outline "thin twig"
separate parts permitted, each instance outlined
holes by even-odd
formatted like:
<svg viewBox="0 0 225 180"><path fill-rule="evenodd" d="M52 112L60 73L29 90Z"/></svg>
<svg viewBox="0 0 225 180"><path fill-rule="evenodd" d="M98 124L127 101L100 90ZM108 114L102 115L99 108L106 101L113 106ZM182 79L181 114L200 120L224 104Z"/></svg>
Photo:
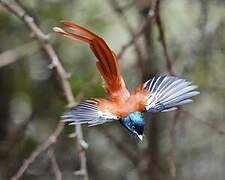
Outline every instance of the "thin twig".
<svg viewBox="0 0 225 180"><path fill-rule="evenodd" d="M175 113L175 115L172 121L172 123L169 134L170 134L171 148L169 155L169 167L171 178L172 179L176 179L176 170L177 172L176 167L176 130L175 130L177 122L179 118L180 114L180 109L178 109Z"/></svg>
<svg viewBox="0 0 225 180"><path fill-rule="evenodd" d="M0 4L4 7L10 12L22 20L24 23L30 30L34 35L51 60L52 67L54 67L55 68L61 83L61 86L66 99L70 107L76 104L72 91L71 87L68 80L68 75L61 63L50 41L48 35L44 34L37 24L34 21L33 17L29 15L21 5L16 2L12 3L8 1L4 0L0 0ZM82 128L81 130L81 125L76 125L76 130L78 145L78 150L82 149L84 151L81 153L79 153L80 157L81 165L81 171L85 172L84 173L83 176L85 180L89 179L88 178L88 174L86 164L86 154L82 146L83 139ZM25 169L21 175L25 172L26 169ZM39 154L41 153L38 150ZM26 168L28 168L29 164L28 165Z"/></svg>
<svg viewBox="0 0 225 180"><path fill-rule="evenodd" d="M124 26L130 35L132 40L133 39L135 38L135 33L131 25L128 20L127 16L125 14L123 7L121 7L119 6L117 1L115 0L109 0L110 3L114 11L117 13L120 20L121 21L122 21ZM144 58L142 54L141 48L138 43L139 42L135 41L133 42L135 51L137 56L138 61L137 61L138 63L139 68L140 66L141 71L144 71L145 68L144 63Z"/></svg>
<svg viewBox="0 0 225 180"><path fill-rule="evenodd" d="M136 156L135 152L128 147L126 146L127 145L117 139L113 134L108 131L106 131L108 130L104 131L104 135L112 141L117 148L119 150L121 150L119 151L123 154L135 165L137 164L137 160L138 160Z"/></svg>
<svg viewBox="0 0 225 180"><path fill-rule="evenodd" d="M39 145L37 149L30 155L28 159L24 161L24 162L18 171L10 180L17 180L21 178L24 173L28 168L35 160L38 156L56 142L58 137L62 131L64 127L64 123L60 121L57 126L54 132L48 138L43 144Z"/></svg>
<svg viewBox="0 0 225 180"><path fill-rule="evenodd" d="M77 137L78 147L80 158L80 170L74 172L76 173L73 174L77 175L85 177L84 178L84 180L88 180L89 178L88 179L87 163L86 154L85 150L86 150L88 146L86 142L84 141L83 137L83 133L81 128L79 127L81 126L75 126L75 129Z"/></svg>
<svg viewBox="0 0 225 180"><path fill-rule="evenodd" d="M197 117L193 114L190 112L186 110L182 110L181 112L186 115L191 117L191 118L195 120L195 122L206 126L211 129L215 131L219 134L221 135L225 135L225 130L220 128L220 127L217 126L203 120Z"/></svg>
<svg viewBox="0 0 225 180"><path fill-rule="evenodd" d="M166 62L167 69L170 74L173 75L174 75L174 73L172 67L172 62L170 57L168 51L165 35L165 33L162 22L161 18L160 9L160 5L161 1L159 0L156 3L156 9L155 13L157 28L158 26L159 35L159 39L161 43L163 50Z"/></svg>
<svg viewBox="0 0 225 180"><path fill-rule="evenodd" d="M163 51L166 63L166 67L169 74L174 75L175 75L172 68L172 62L168 52L168 49L165 36L165 30L164 30L161 18L160 3L162 2L159 0L156 1L155 16L156 20L156 24L158 28L159 34L159 38ZM176 133L175 129L180 113L180 109L177 109L179 110L175 112L175 115L172 121L172 125L171 125L169 133L170 133L171 149L169 155L169 167L171 179L176 179Z"/></svg>
<svg viewBox="0 0 225 180"><path fill-rule="evenodd" d="M68 77L68 75L60 62L58 57L49 40L49 36L43 33L36 23L34 21L33 17L27 14L25 10L15 2L14 3L10 3L9 1L4 0L0 0L0 4L8 10L8 11L12 13L23 21L34 35L36 38L38 40L45 51L50 58L52 62L52 67L56 67L55 68L60 78L64 94L70 106L75 104L74 98L71 90L70 85L67 79Z"/></svg>
<svg viewBox="0 0 225 180"><path fill-rule="evenodd" d="M140 31L137 31L133 36L131 40L130 38L130 42L129 40L125 45L123 45L119 53L118 54L118 58L121 59L126 50L136 42L138 38L142 36L144 32L148 30L148 29L151 25L153 21L154 23L155 17L156 4L153 4L150 9L148 15L146 19L139 30Z"/></svg>
<svg viewBox="0 0 225 180"><path fill-rule="evenodd" d="M56 180L62 180L62 174L59 168L59 166L57 162L53 148L49 148L48 151L48 153L47 153L49 157L50 161L52 165L52 169L56 178Z"/></svg>
<svg viewBox="0 0 225 180"><path fill-rule="evenodd" d="M99 21L104 21L106 17L107 17L111 14L108 14L111 12L106 11L108 12L99 13L95 16L90 19L89 19L84 23L89 25L91 24L94 24ZM128 2L128 3L121 6L120 8L124 11L126 11L132 8L135 4L132 0L131 2Z"/></svg>

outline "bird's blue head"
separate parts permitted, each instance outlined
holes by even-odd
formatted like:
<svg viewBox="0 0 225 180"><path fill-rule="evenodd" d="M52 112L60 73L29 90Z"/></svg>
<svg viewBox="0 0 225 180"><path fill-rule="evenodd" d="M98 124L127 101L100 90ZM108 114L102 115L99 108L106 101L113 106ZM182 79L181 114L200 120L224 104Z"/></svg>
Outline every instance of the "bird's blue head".
<svg viewBox="0 0 225 180"><path fill-rule="evenodd" d="M128 131L132 133L132 134L136 136L141 140L143 140L144 121L144 118L143 113L139 112L132 112L130 113L126 116L122 118L121 119L120 121L123 126L128 129Z"/></svg>

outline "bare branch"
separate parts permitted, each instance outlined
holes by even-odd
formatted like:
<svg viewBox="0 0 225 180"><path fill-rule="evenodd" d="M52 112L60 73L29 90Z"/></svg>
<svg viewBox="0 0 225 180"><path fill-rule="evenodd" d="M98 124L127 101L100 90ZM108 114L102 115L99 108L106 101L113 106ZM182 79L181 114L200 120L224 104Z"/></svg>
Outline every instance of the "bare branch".
<svg viewBox="0 0 225 180"><path fill-rule="evenodd" d="M134 44L137 40L138 38L142 36L145 31L147 31L150 26L151 26L152 22L154 22L155 18L155 15L156 5L154 2L150 9L147 17L143 24L141 26L140 30L133 34L133 36L131 40L129 41L124 45L122 47L119 53L118 54L118 58L120 59L128 48Z"/></svg>
<svg viewBox="0 0 225 180"><path fill-rule="evenodd" d="M61 63L60 62L58 57L49 40L49 36L43 33L36 23L34 21L33 17L32 17L26 13L24 9L15 2L14 3L10 3L9 1L4 0L0 0L0 4L5 7L8 11L12 13L23 21L34 35L36 38L38 40L45 51L50 58L52 62L51 61L52 64L55 68L60 78L64 94L70 106L74 105L75 103L73 95L71 90L70 85L67 79L68 76Z"/></svg>
<svg viewBox="0 0 225 180"><path fill-rule="evenodd" d="M176 170L177 172L176 167L176 132L175 128L180 115L180 109L176 111L175 114L174 119L173 117L172 123L169 134L170 134L171 148L169 155L169 167L171 178L172 179L176 179Z"/></svg>
<svg viewBox="0 0 225 180"><path fill-rule="evenodd" d="M225 130L220 128L219 127L214 125L199 118L195 116L195 115L188 111L184 110L182 110L182 113L186 115L191 117L191 118L195 120L195 122L206 126L211 129L215 131L219 134L221 135L225 135Z"/></svg>
<svg viewBox="0 0 225 180"><path fill-rule="evenodd" d="M36 44L33 42L29 42L31 43L28 43L14 49L8 50L0 54L0 68L16 62L18 60L20 60L20 58L26 55L30 55L36 52L38 48Z"/></svg>
<svg viewBox="0 0 225 180"><path fill-rule="evenodd" d="M133 29L128 20L127 16L125 15L124 8L119 6L117 1L115 0L109 0L110 3L114 11L118 14L119 18L123 23L125 27L129 33L132 39L136 38L135 37L135 34ZM138 64L141 70L144 71L145 66L144 65L143 60L144 62L144 58L141 51L141 47L139 45L137 41L135 41L133 42L137 57L138 61Z"/></svg>
<svg viewBox="0 0 225 180"><path fill-rule="evenodd" d="M30 16L21 5L16 2L13 3L6 0L0 0L0 4L17 17L21 19L24 23L34 35L36 39L40 42L40 44L47 54L51 60L52 67L55 67L57 73L60 80L62 89L66 99L70 107L76 104L75 100L74 99L71 87L68 80L68 75L62 65L52 45L49 40L49 36L43 33L42 31L34 21L33 17ZM82 153L79 153L80 157L81 165L81 171L85 172L84 173L83 176L85 180L89 179L88 178L88 173L86 167L86 154L81 144L84 141L82 132L81 125L76 125L76 130L78 145L78 149L81 151L82 148ZM35 156L34 160L39 153L40 155L40 151L36 151L35 150L34 155L29 158L31 158L28 162L24 167L27 167L24 169L20 169L22 170L17 173L23 173L19 175L21 176L24 173L33 159L32 157ZM47 140L44 144L49 144ZM44 151L47 147L44 146ZM41 148L37 150L42 150L42 148ZM58 124L61 125L61 123Z"/></svg>
<svg viewBox="0 0 225 180"><path fill-rule="evenodd" d="M38 156L52 145L56 143L58 137L62 131L64 127L64 123L60 121L57 126L54 132L49 136L47 140L36 149L30 156L27 160L25 160L23 164L18 171L10 180L17 180L21 178L24 173L28 168L35 160Z"/></svg>
<svg viewBox="0 0 225 180"><path fill-rule="evenodd" d="M171 59L169 55L166 40L165 35L165 31L162 24L160 6L161 1L160 0L156 0L155 9L155 16L156 24L158 28L159 34L159 38L163 51L166 63L166 67L169 74L174 75L176 74L173 72ZM171 179L176 179L176 138L176 132L175 130L176 124L180 114L180 108L179 110L175 112L175 115L172 121L172 125L171 125L169 133L170 133L171 149L170 149L168 161L169 161L169 167Z"/></svg>
<svg viewBox="0 0 225 180"><path fill-rule="evenodd" d="M156 9L155 13L157 28L158 26L159 36L160 36L159 39L161 43L163 50L166 62L167 69L170 74L173 75L174 75L174 73L172 67L172 63L171 59L169 55L166 41L165 37L165 33L162 22L161 18L160 9L160 5L161 1L159 0L156 3Z"/></svg>
<svg viewBox="0 0 225 180"><path fill-rule="evenodd" d="M55 154L53 148L49 148L48 151L48 153L47 153L50 159L52 166L53 171L56 178L56 180L62 180L62 174L59 168L58 164L56 160Z"/></svg>
<svg viewBox="0 0 225 180"><path fill-rule="evenodd" d="M87 162L85 149L87 148L87 144L84 140L83 138L83 134L82 130L80 126L75 126L75 130L77 135L78 148L80 157L80 170L76 171L75 174L75 175L79 175L84 177L84 180L88 180L89 178L88 179L87 165L86 160Z"/></svg>

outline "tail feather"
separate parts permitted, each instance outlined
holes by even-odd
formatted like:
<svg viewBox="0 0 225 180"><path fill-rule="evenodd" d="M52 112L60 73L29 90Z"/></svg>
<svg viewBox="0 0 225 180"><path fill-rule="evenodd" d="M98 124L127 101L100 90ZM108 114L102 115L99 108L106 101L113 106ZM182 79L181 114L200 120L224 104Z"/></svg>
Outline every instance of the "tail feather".
<svg viewBox="0 0 225 180"><path fill-rule="evenodd" d="M103 39L87 29L71 22L62 20L60 22L69 27L70 29L75 30L79 32L85 36L92 40L89 44L90 45L92 50L100 62L101 66L105 67L103 68L105 73L104 75L107 74L111 74L118 75L120 74L118 66L117 61L114 55L108 46Z"/></svg>
<svg viewBox="0 0 225 180"><path fill-rule="evenodd" d="M172 76L158 76L160 77L155 77L151 80L147 81L144 86L145 90L146 90L151 93L151 94L148 99L146 105L146 110L150 112L164 112L173 110L177 108L177 106L185 104L192 102L191 96L192 97L198 95L199 93L197 90L196 92L197 86L193 85L189 82L183 79L180 79L176 77Z"/></svg>
<svg viewBox="0 0 225 180"><path fill-rule="evenodd" d="M91 44L91 40L89 38L79 35L69 32L66 31L58 27L54 27L53 30L58 33L62 34L64 36L74 40L79 40L88 44Z"/></svg>
<svg viewBox="0 0 225 180"><path fill-rule="evenodd" d="M119 68L119 67L115 53L111 50L103 39L87 29L71 22L62 20L61 23L73 30L77 31L80 35L69 32L62 29L58 27L54 27L53 30L58 33L62 34L64 36L74 40L78 40L86 43L89 44L93 52L97 58L98 60L96 64L98 69L99 69L101 76L104 82L103 84L107 94L110 98L121 97L121 98L126 97L130 94L126 87L123 79L120 73Z"/></svg>

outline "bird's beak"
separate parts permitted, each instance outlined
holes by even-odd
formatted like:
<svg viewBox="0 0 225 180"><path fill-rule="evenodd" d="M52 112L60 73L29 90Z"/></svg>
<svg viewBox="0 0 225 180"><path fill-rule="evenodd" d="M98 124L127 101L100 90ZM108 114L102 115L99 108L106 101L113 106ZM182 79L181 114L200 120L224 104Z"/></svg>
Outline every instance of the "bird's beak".
<svg viewBox="0 0 225 180"><path fill-rule="evenodd" d="M142 141L143 141L143 135L138 135L137 133L138 138Z"/></svg>

